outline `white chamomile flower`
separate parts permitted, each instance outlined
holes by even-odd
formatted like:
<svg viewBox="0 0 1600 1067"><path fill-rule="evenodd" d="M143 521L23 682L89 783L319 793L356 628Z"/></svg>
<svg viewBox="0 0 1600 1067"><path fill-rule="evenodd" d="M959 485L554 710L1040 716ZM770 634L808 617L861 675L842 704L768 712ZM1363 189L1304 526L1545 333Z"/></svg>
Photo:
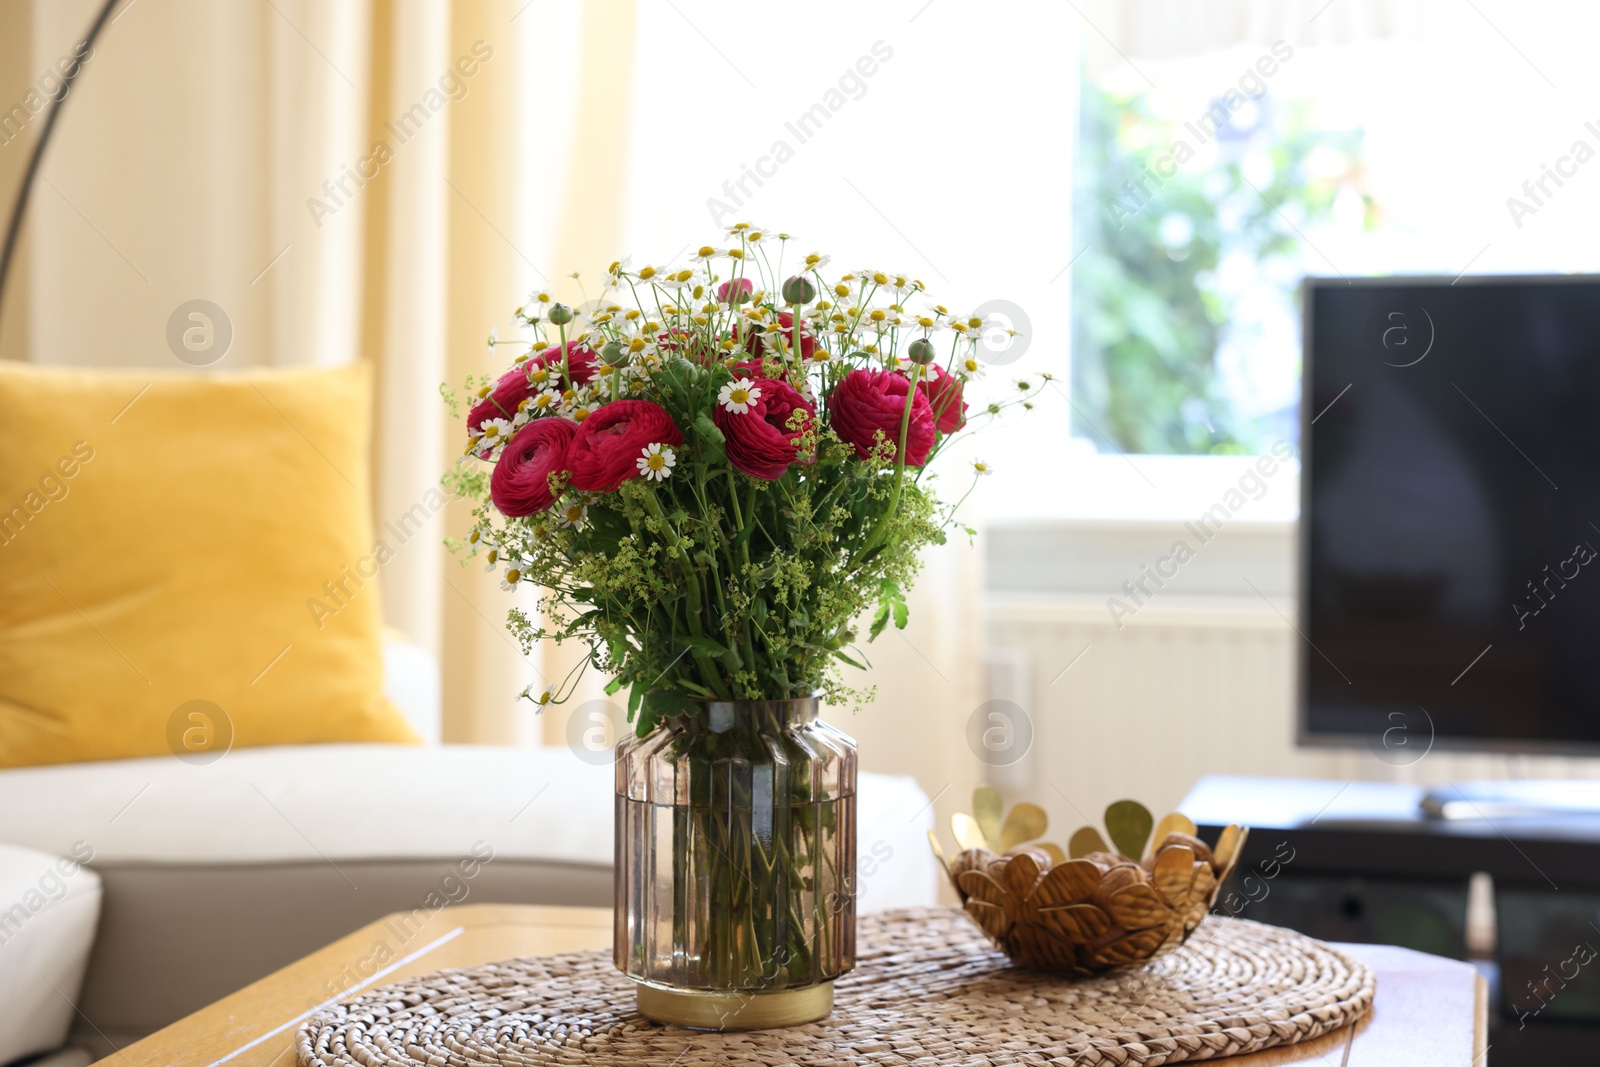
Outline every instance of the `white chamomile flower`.
<svg viewBox="0 0 1600 1067"><path fill-rule="evenodd" d="M761 396L761 391L747 378L740 378L722 386L718 396L718 401L726 411L737 414L747 413L751 404Z"/></svg>
<svg viewBox="0 0 1600 1067"><path fill-rule="evenodd" d="M805 258L804 262L806 270L819 270L828 265L831 261L831 256L825 254L815 253L810 253Z"/></svg>
<svg viewBox="0 0 1600 1067"><path fill-rule="evenodd" d="M521 569L515 566L511 566L506 571L500 583L502 590L509 591L514 590L523 579L523 573Z"/></svg>
<svg viewBox="0 0 1600 1067"><path fill-rule="evenodd" d="M467 543L472 546L476 547L484 544L483 532L481 528L475 527L469 532L467 539Z"/></svg>
<svg viewBox="0 0 1600 1067"><path fill-rule="evenodd" d="M958 370L968 379L978 379L983 377L987 369L986 363L977 356L975 344L973 350L958 363Z"/></svg>
<svg viewBox="0 0 1600 1067"><path fill-rule="evenodd" d="M495 571L500 558L500 553L498 547L491 547L485 557L486 561L484 569L486 573Z"/></svg>
<svg viewBox="0 0 1600 1067"><path fill-rule="evenodd" d="M522 691L521 696L535 703L538 711L542 711L544 707L552 702L555 696L554 686L546 686L536 691L532 684Z"/></svg>
<svg viewBox="0 0 1600 1067"><path fill-rule="evenodd" d="M557 411L562 401L562 392L558 389L552 387L543 390L530 398L529 409L536 414L543 414Z"/></svg>
<svg viewBox="0 0 1600 1067"><path fill-rule="evenodd" d="M487 351L490 358L495 357L494 348L498 341L498 326L490 329L487 341Z"/></svg>
<svg viewBox="0 0 1600 1067"><path fill-rule="evenodd" d="M675 451L670 447L657 442L645 447L636 462L637 469L647 480L662 481L669 476L675 464Z"/></svg>
<svg viewBox="0 0 1600 1067"><path fill-rule="evenodd" d="M508 439L512 430L512 422L507 419L490 419L484 421L481 427L481 434L484 446L489 447L503 443Z"/></svg>
<svg viewBox="0 0 1600 1067"><path fill-rule="evenodd" d="M586 528L588 524L587 514L588 510L586 505L574 502L566 505L557 512L557 520L560 524L580 531Z"/></svg>
<svg viewBox="0 0 1600 1067"><path fill-rule="evenodd" d="M987 476L993 473L993 469L990 465L983 461L974 461L973 466L974 472L976 476Z"/></svg>

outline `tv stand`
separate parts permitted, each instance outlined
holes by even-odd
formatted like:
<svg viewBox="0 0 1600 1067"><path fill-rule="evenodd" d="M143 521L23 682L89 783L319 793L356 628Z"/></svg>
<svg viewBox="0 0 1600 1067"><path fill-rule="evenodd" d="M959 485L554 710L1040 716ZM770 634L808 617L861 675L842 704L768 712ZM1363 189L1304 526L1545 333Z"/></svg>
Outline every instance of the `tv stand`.
<svg viewBox="0 0 1600 1067"><path fill-rule="evenodd" d="M1389 943L1460 959L1489 955L1481 942L1468 951L1468 883L1479 873L1492 878L1496 934L1492 959L1474 959L1491 983L1490 1039L1496 1066L1592 1062L1600 1036L1600 962L1577 966L1600 946L1600 782L1479 782L1438 788L1386 783L1212 776L1201 779L1179 807L1211 842L1228 822L1252 827L1238 867L1218 897L1218 911L1294 929L1328 941Z"/></svg>
<svg viewBox="0 0 1600 1067"><path fill-rule="evenodd" d="M1542 823L1574 820L1584 823L1600 823L1600 781L1564 780L1514 780L1469 782L1428 789L1418 803L1422 814L1428 818L1455 821L1535 820Z"/></svg>

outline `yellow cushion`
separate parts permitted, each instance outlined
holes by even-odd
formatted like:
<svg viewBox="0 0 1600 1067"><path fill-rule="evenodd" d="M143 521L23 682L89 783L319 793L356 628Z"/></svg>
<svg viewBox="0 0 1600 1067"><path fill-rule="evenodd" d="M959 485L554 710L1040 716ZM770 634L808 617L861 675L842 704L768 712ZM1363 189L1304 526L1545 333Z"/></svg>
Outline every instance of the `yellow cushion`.
<svg viewBox="0 0 1600 1067"><path fill-rule="evenodd" d="M370 371L366 366L198 377L147 371L106 372L0 363L0 767L173 754L201 760L224 745L243 746L346 741L415 741L415 735L383 695L378 592L374 578L390 550L374 545L369 500Z"/></svg>

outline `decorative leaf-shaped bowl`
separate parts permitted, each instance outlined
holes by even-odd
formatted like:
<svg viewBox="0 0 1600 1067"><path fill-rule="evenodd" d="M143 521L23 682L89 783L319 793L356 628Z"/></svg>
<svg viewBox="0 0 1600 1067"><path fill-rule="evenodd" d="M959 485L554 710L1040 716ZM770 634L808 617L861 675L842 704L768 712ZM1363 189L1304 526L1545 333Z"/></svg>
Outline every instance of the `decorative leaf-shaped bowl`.
<svg viewBox="0 0 1600 1067"><path fill-rule="evenodd" d="M1003 952L1017 965L1085 976L1134 967L1177 949L1203 921L1239 856L1248 832L1233 824L1224 829L1214 850L1198 839L1193 821L1175 812L1156 823L1148 809L1130 799L1112 803L1105 812L1106 835L1087 825L1070 836L1068 851L1038 840L1049 826L1044 810L1022 802L1005 814L999 792L983 786L973 793L973 813L952 816L952 831L962 851L949 861L932 831L929 839L968 913Z"/></svg>

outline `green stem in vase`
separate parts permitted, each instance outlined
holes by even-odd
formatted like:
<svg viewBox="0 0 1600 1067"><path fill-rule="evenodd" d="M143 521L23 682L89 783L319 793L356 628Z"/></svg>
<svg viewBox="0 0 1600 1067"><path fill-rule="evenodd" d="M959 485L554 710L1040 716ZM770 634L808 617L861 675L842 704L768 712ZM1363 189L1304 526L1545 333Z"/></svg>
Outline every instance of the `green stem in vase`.
<svg viewBox="0 0 1600 1067"><path fill-rule="evenodd" d="M702 724L682 731L676 765L688 763L691 783L688 804L676 808L673 934L685 957L697 963L696 987L755 991L804 986L836 973L838 924L849 919L829 893L838 887L836 856L839 797L820 801L814 794L809 769L810 752L793 740L771 706L757 705L723 733L712 733ZM764 775L771 775L770 788L760 787Z"/></svg>

